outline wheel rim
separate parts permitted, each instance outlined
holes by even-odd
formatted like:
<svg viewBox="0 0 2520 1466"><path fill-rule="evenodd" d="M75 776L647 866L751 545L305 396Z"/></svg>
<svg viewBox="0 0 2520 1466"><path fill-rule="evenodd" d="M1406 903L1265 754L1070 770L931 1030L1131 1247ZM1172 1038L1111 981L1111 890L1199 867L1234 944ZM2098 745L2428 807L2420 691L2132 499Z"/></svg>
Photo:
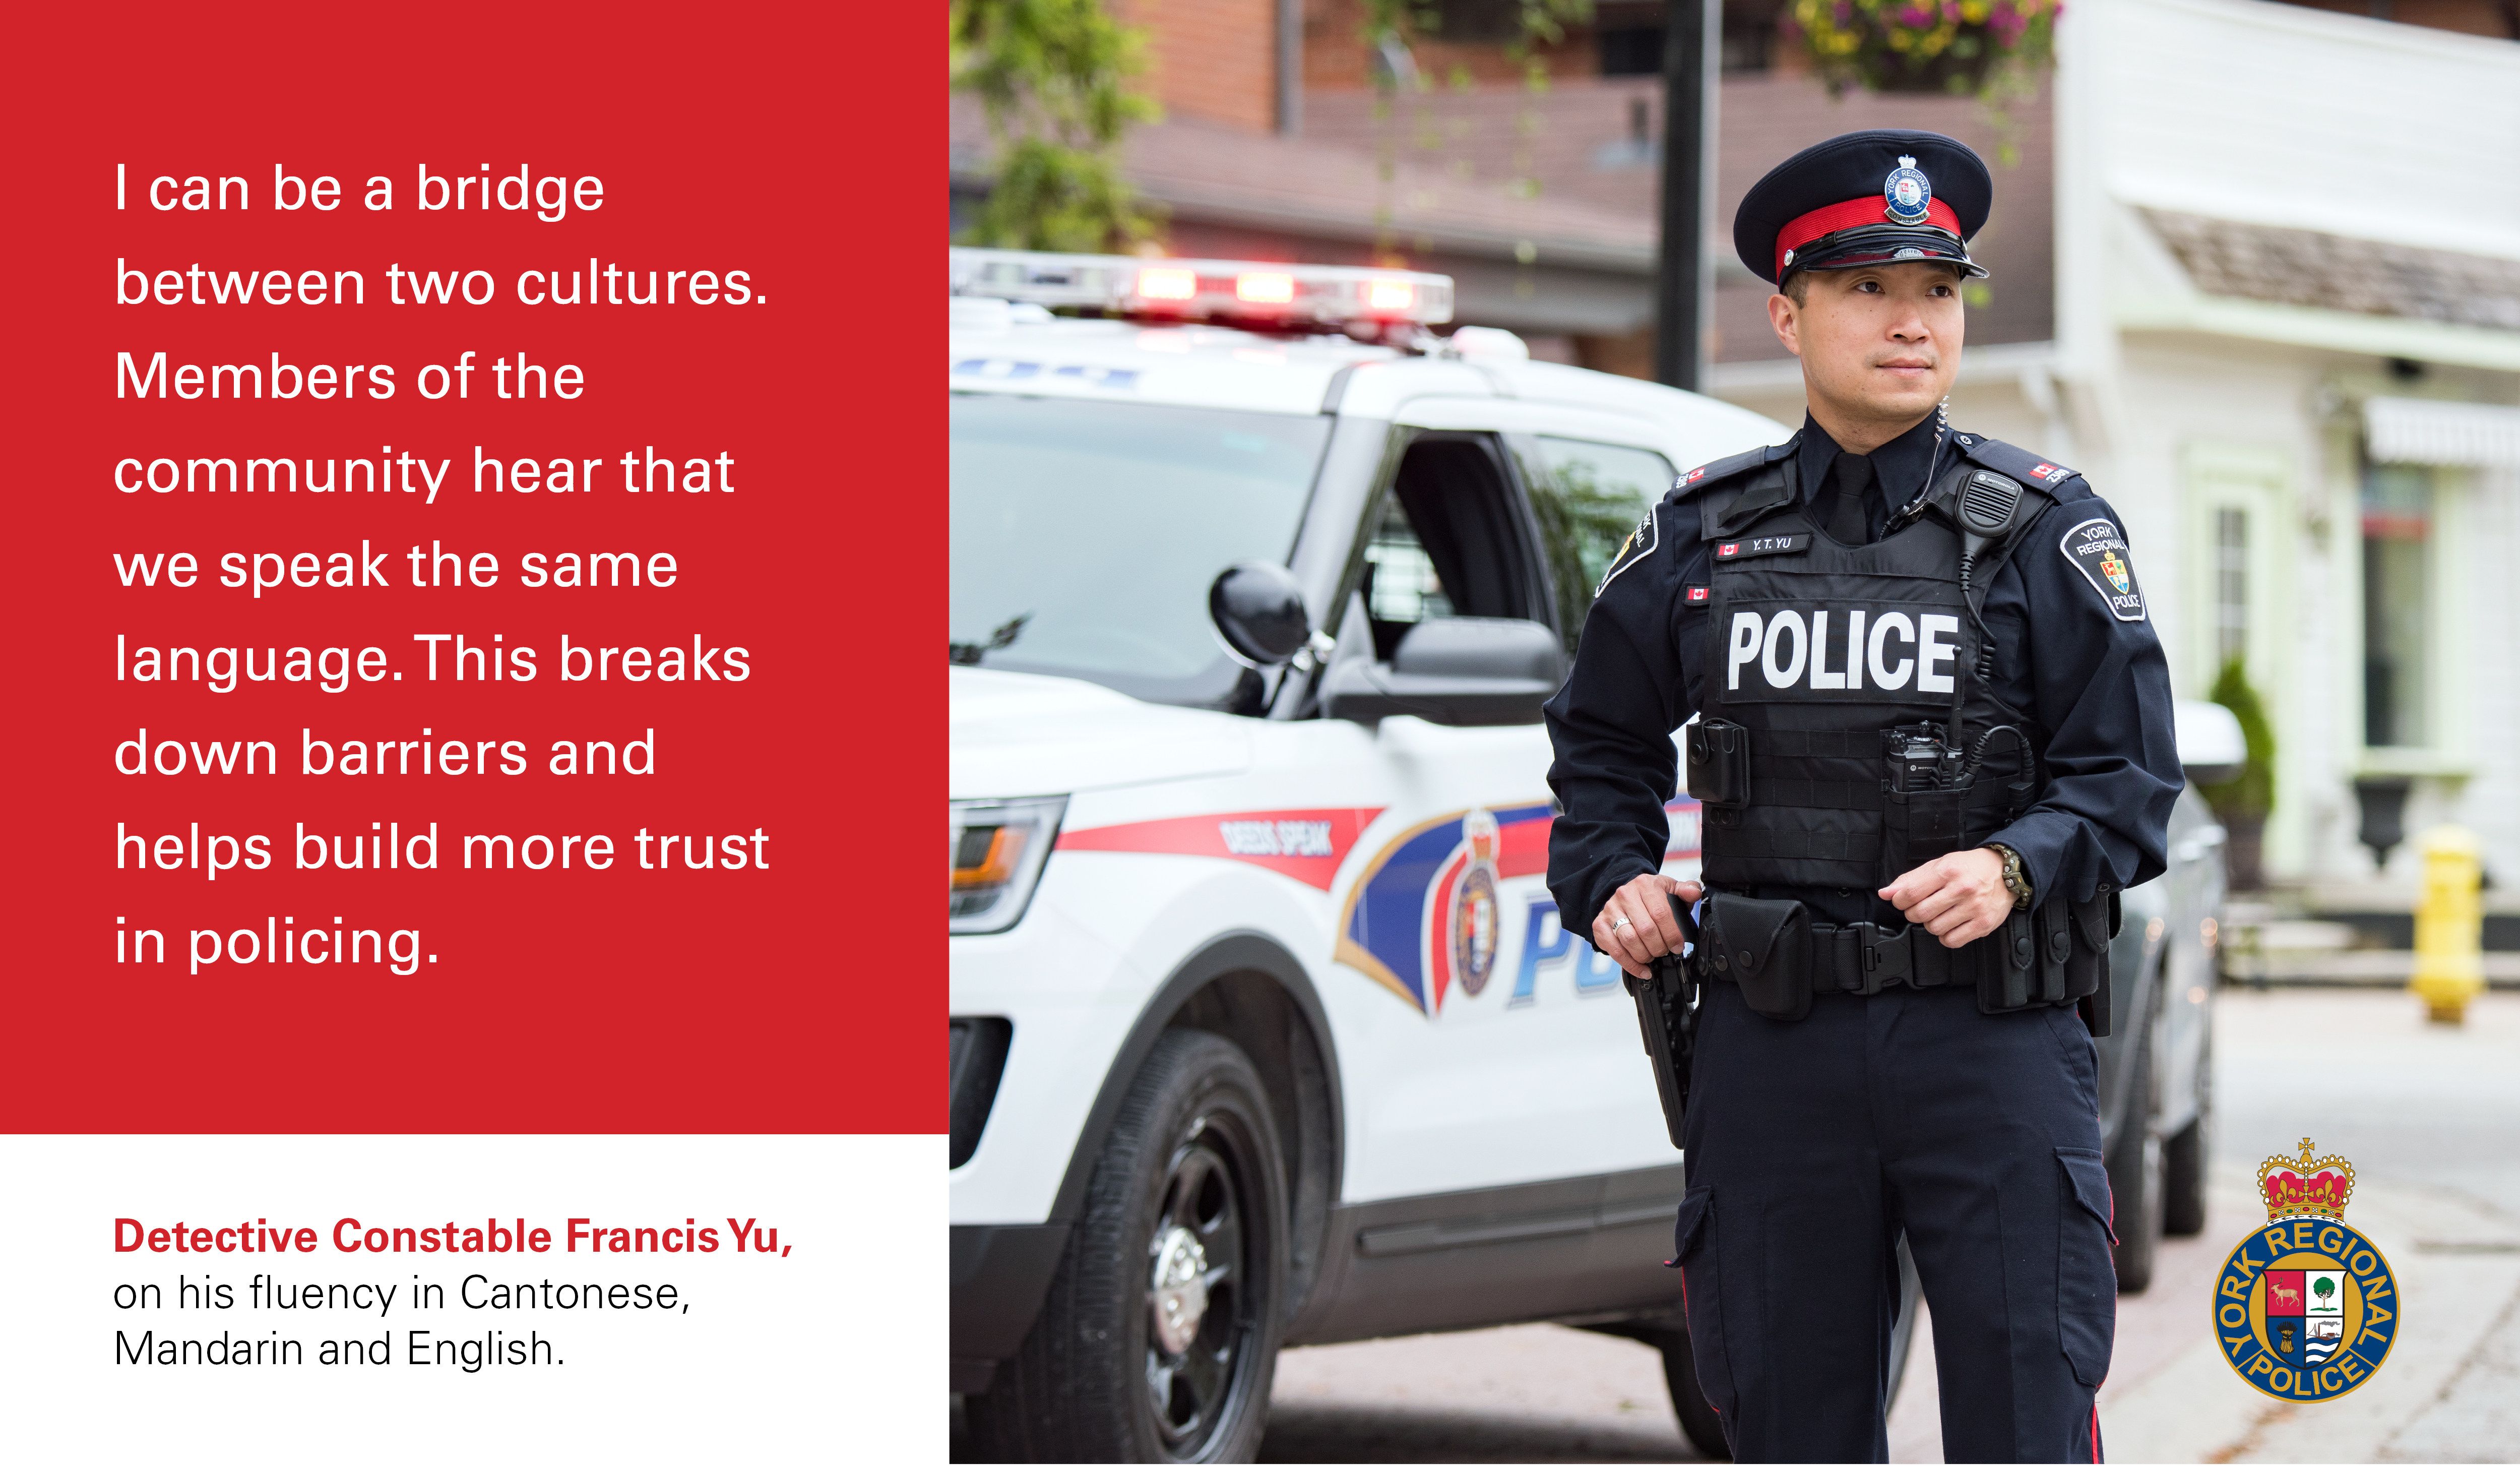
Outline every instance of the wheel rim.
<svg viewBox="0 0 2520 1466"><path fill-rule="evenodd" d="M1180 1459L1196 1455L1219 1433L1243 1363L1249 1330L1246 1209L1237 1167L1202 1120L1173 1154L1149 1246L1147 1291L1146 1402L1157 1434L1170 1454Z"/></svg>

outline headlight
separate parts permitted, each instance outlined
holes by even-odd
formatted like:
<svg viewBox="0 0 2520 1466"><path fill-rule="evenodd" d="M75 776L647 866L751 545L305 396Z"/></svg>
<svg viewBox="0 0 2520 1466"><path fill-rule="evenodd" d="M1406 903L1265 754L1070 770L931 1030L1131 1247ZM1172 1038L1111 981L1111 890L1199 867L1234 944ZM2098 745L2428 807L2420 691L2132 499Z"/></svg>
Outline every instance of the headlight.
<svg viewBox="0 0 2520 1466"><path fill-rule="evenodd" d="M1054 844L1066 801L1064 796L1024 800L954 802L950 807L950 933L1000 933L1014 926L1023 914Z"/></svg>

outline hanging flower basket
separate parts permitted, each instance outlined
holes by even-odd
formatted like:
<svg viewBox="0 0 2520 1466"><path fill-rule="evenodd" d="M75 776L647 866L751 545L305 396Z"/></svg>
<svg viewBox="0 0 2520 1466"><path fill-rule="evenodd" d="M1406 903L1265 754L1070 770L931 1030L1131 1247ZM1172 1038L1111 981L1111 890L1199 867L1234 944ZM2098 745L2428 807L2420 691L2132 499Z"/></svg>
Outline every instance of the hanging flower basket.
<svg viewBox="0 0 2520 1466"><path fill-rule="evenodd" d="M2052 57L2052 27L2062 0L1794 0L1784 18L1833 95L1857 85L1872 91L1983 96L2003 72L2045 67Z"/></svg>

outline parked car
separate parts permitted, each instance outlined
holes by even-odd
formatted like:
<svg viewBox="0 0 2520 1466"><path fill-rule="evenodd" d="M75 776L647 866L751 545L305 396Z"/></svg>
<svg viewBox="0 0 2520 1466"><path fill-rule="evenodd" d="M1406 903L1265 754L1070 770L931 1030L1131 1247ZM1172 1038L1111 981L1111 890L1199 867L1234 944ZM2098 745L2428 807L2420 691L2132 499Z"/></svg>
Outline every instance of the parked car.
<svg viewBox="0 0 2520 1466"><path fill-rule="evenodd" d="M2123 893L2122 920L2111 946L2112 1033L2100 1041L2098 1066L2102 1125L2120 1240L2116 1258L2120 1292L2142 1292L2150 1283L2155 1246L2162 1235L2194 1235L2203 1229L2211 1107L2211 1046L2219 937L2227 889L2226 833L2195 786L2229 777L2246 760L2245 739L2235 716L2218 704L2182 702L2175 709L2179 749L2190 780L2174 808L2169 831L2169 865L2163 875Z"/></svg>

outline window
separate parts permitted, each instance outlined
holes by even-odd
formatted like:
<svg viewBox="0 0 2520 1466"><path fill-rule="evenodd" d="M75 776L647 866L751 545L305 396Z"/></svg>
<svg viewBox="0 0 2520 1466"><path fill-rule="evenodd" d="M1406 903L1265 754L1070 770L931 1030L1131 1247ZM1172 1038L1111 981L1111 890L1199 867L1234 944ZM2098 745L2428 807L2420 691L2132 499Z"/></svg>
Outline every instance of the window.
<svg viewBox="0 0 2520 1466"><path fill-rule="evenodd" d="M2249 651L2249 513L2243 508L2225 506L2215 510L2214 557L2215 661L2219 667L2235 659L2245 660Z"/></svg>
<svg viewBox="0 0 2520 1466"><path fill-rule="evenodd" d="M1544 435L1534 440L1538 462L1525 461L1524 468L1555 592L1557 616L1569 652L1573 650L1594 594L1623 543L1648 509L1672 486L1677 474L1661 454L1642 449Z"/></svg>
<svg viewBox="0 0 2520 1466"><path fill-rule="evenodd" d="M1295 540L1332 420L1318 416L969 393L953 395L950 411L949 626L954 664L1083 677L1148 700L1218 707L1236 691L1242 673L1220 647L1206 611L1208 587L1224 568L1246 559L1284 563Z"/></svg>
<svg viewBox="0 0 2520 1466"><path fill-rule="evenodd" d="M1432 561L1397 498L1386 501L1382 518L1367 545L1369 615L1377 621L1412 623L1455 614Z"/></svg>
<svg viewBox="0 0 2520 1466"><path fill-rule="evenodd" d="M1630 25L1613 28L1605 25L1598 33L1600 73L1604 75L1659 75L1663 71L1665 28L1660 25L1643 26Z"/></svg>
<svg viewBox="0 0 2520 1466"><path fill-rule="evenodd" d="M2364 742L2367 747L2422 748L2433 742L2428 708L2432 691L2428 638L2430 567L2435 489L2430 469L2417 465L2365 463L2362 491Z"/></svg>
<svg viewBox="0 0 2520 1466"><path fill-rule="evenodd" d="M2182 594L2178 599L2193 613L2173 618L2164 627L2165 646L2183 696L2205 697L2234 663L2265 704L2282 738L2290 701L2283 679L2289 657L2289 581L2293 568L2285 540L2286 527L2297 523L2288 482L2291 470L2282 451L2239 441L2199 441L2186 444L2182 454L2182 497L2186 503L2175 536L2159 545L2139 539L2135 546L2138 573L2163 579L2177 572Z"/></svg>
<svg viewBox="0 0 2520 1466"><path fill-rule="evenodd" d="M1660 74L1664 69L1666 29L1662 6L1623 0L1603 0L1597 8L1598 52L1602 75ZM1723 0L1720 65L1724 72L1756 72L1772 69L1779 17L1778 0Z"/></svg>
<svg viewBox="0 0 2520 1466"><path fill-rule="evenodd" d="M1534 560L1512 501L1503 459L1493 439L1482 434L1427 434L1408 446L1377 523L1365 547L1364 594L1372 626L1376 660L1388 661L1403 635L1421 620L1463 616L1548 620L1547 601L1535 593Z"/></svg>

